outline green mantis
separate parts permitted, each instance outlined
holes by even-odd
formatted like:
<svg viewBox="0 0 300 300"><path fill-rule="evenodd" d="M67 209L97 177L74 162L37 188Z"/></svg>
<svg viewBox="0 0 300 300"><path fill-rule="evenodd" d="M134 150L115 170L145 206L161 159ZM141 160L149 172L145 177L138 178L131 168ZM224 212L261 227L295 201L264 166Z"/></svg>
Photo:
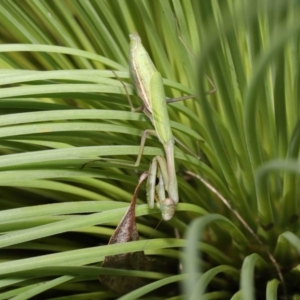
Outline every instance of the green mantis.
<svg viewBox="0 0 300 300"><path fill-rule="evenodd" d="M170 125L162 78L161 74L157 71L153 63L144 47L138 34L134 33L130 35L130 71L134 87L143 104L143 111L149 118L154 126L155 130L147 130L143 133L137 160L135 166L139 165L143 150L147 134L153 135L157 136L164 149L166 158L157 155L152 161L149 171L149 176L147 182L147 201L150 208L154 208L155 199L162 214L162 218L167 221L171 219L175 212L176 206L179 201L178 186L175 167L174 152L174 140ZM168 198L165 197L165 190L168 194Z"/></svg>
<svg viewBox="0 0 300 300"><path fill-rule="evenodd" d="M148 172L147 187L147 201L150 208L154 207L155 199L161 212L163 220L167 221L173 218L176 208L176 206L179 201L178 185L176 175L174 153L174 143L175 139L172 134L167 108L167 103L175 102L196 97L195 95L190 95L172 99L165 99L164 87L161 74L156 69L146 50L143 46L140 37L136 32L130 35L130 55L129 59L130 67L130 73L135 90L142 102L142 106L137 109L132 109L136 111L142 109L151 121L156 130L145 130L142 135L140 146L137 159L133 166L139 166L146 140L147 135L157 136L164 149L166 158L159 156L154 157L152 161ZM214 88L205 94L211 94L217 90L211 80L208 80ZM126 86L123 83L131 108L132 104L127 91ZM183 144L176 139L177 142L183 146L189 151ZM112 71L116 77L118 77L114 71ZM168 198L164 193L168 192ZM85 163L82 168L86 165Z"/></svg>

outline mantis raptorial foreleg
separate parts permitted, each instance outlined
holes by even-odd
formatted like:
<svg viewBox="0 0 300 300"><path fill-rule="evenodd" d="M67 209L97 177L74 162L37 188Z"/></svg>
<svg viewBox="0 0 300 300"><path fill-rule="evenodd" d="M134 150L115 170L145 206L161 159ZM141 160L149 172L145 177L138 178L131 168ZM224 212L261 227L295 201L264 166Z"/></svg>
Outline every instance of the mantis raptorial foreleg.
<svg viewBox="0 0 300 300"><path fill-rule="evenodd" d="M166 198L165 191L167 187L167 183L169 179L167 172L167 164L165 158L161 156L156 156L152 161L148 172L147 189L147 202L150 208L153 208L155 200L156 200L158 207L161 211L164 220L168 220L171 219L175 212L176 207L176 203L170 198Z"/></svg>

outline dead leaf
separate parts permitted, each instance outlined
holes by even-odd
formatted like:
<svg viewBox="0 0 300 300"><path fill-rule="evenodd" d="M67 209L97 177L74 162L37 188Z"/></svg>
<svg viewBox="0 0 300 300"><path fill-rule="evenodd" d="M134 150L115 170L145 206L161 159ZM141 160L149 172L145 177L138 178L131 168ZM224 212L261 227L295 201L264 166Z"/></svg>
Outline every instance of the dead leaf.
<svg viewBox="0 0 300 300"><path fill-rule="evenodd" d="M143 181L148 177L148 173L146 172L141 175L138 185L135 190L130 206L117 227L108 244L124 243L126 242L139 240L139 236L136 225L135 218L135 207L139 189ZM105 257L102 267L123 269L132 270L149 270L149 266L152 262L145 256L143 251L138 252L128 253ZM123 276L100 275L99 279L101 283L115 293L123 295L150 282L149 280L142 278Z"/></svg>

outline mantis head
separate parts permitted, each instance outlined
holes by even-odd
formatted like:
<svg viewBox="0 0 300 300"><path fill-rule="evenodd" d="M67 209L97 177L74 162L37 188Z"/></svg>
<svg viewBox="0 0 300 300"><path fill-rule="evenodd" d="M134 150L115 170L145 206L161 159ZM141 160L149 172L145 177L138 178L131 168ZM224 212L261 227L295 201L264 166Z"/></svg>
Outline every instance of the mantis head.
<svg viewBox="0 0 300 300"><path fill-rule="evenodd" d="M176 209L176 205L174 201L170 198L166 198L158 203L159 208L162 214L162 217L164 221L168 221L172 218L174 214Z"/></svg>

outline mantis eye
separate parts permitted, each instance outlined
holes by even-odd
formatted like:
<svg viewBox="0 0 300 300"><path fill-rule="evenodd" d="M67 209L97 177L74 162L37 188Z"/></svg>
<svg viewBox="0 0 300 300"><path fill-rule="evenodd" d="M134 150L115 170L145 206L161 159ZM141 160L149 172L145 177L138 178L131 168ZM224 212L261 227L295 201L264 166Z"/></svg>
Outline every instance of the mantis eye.
<svg viewBox="0 0 300 300"><path fill-rule="evenodd" d="M172 219L172 218L174 214L176 209L176 205L174 201L170 198L166 198L166 199L160 202L159 205L159 209L160 209L162 213L162 217L164 221L168 221L168 220Z"/></svg>

